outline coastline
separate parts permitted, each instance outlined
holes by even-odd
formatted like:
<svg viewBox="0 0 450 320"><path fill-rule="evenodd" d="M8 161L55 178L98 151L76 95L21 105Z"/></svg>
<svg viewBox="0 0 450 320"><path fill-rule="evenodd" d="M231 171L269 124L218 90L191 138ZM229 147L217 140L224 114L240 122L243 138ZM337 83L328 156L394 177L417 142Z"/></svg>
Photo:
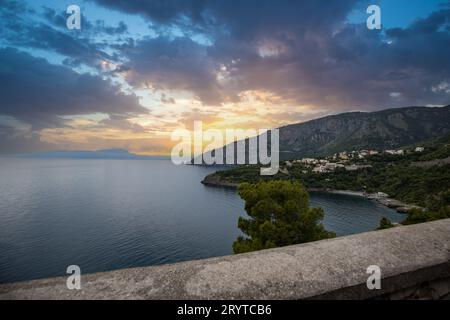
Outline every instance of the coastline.
<svg viewBox="0 0 450 320"><path fill-rule="evenodd" d="M367 193L363 191L339 190L326 188L307 188L307 192L315 192L335 194L346 195L350 196L363 197L369 200L372 200L388 208L393 209L400 213L406 214L410 210L414 208L420 209L421 207L415 205L407 204L403 202L396 199L381 196L375 193L371 194ZM239 183L234 182L223 181L214 174L207 175L201 182L204 186L223 188L232 189L236 190L239 184Z"/></svg>

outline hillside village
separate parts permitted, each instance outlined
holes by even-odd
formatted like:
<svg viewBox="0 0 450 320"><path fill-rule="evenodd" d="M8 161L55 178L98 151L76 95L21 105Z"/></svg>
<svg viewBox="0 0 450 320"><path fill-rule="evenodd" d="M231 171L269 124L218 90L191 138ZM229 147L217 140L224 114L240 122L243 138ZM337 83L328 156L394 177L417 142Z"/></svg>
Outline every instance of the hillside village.
<svg viewBox="0 0 450 320"><path fill-rule="evenodd" d="M380 150L373 148L365 150L341 152L324 157L306 157L299 159L292 159L280 163L279 172L274 176L261 176L259 166L245 165L229 169L218 171L205 177L202 183L206 185L236 188L242 182L253 183L269 180L286 180L299 181L310 191L323 191L365 196L400 212L411 214L410 221L417 222L450 217L450 134L418 144L393 150L388 149Z"/></svg>
<svg viewBox="0 0 450 320"><path fill-rule="evenodd" d="M362 164L354 163L360 160L362 160L372 156L380 155L403 156L411 152L422 153L426 148L419 146L411 150L404 150L402 149L377 151L379 150L363 150L337 153L331 156L323 158L305 158L297 160L285 161L285 166L280 167L280 173L289 174L289 169L295 164L300 164L307 168L311 169L312 172L317 173L325 173L332 172L338 169L343 169L347 171L357 171L373 167L369 164Z"/></svg>

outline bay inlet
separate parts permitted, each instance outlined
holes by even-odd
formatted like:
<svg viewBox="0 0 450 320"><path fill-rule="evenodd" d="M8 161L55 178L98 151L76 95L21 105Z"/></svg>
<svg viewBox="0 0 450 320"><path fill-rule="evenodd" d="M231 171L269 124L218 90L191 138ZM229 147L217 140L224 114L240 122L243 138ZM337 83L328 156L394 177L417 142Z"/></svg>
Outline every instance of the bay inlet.
<svg viewBox="0 0 450 320"><path fill-rule="evenodd" d="M67 265L79 265L83 274L132 267L155 265L232 254L232 242L241 234L236 223L239 216L245 216L243 202L234 190L207 187L200 183L205 176L213 172L215 168L198 166L175 166L168 160L37 159L0 158L0 283L27 280L65 275ZM311 196L311 206L324 208L325 214L324 225L328 230L336 232L338 236L374 230L383 216L395 222L401 221L404 216L375 202L361 197L313 192Z"/></svg>

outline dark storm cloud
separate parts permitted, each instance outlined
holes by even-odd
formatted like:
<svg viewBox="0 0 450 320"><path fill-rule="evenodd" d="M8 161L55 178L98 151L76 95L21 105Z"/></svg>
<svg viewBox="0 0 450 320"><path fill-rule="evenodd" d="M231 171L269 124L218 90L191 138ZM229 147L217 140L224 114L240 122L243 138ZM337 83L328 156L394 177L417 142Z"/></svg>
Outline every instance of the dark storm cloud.
<svg viewBox="0 0 450 320"><path fill-rule="evenodd" d="M202 13L205 10L208 0L190 0L186 1L180 0L158 0L148 1L130 0L132 1L124 0L93 0L101 5L112 8L121 10L128 13L137 14L141 14L159 23L179 23L185 16L197 22L203 22Z"/></svg>
<svg viewBox="0 0 450 320"><path fill-rule="evenodd" d="M20 2L0 0L4 5L1 10L0 35L10 45L55 51L66 57L64 64L73 67L85 64L100 69L99 62L105 60L119 64L126 60L118 69L127 72L127 80L136 88L150 85L157 89L189 90L205 104L216 105L226 101L235 101L242 90L267 90L297 103L341 110L359 108L373 109L410 104L447 104L449 99L447 90L437 90L432 88L445 87L450 80L449 9L445 7L426 18L417 20L407 28L387 29L384 35L377 31L370 31L364 26L345 23L347 14L362 2L355 0L320 1L316 0L292 1L248 0L238 3L226 0L205 1L201 0L139 1L135 0L121 1L97 0L98 4L147 17L161 32L160 36L152 39L113 41L93 41L94 36L100 34L120 37L128 32L124 22L115 27L106 26L101 19L94 22L83 21L84 32L80 34L59 28L65 22L64 13L43 7L42 16L47 23L32 23L20 14L28 9ZM176 25L185 37L173 37L164 32ZM195 34L212 42L208 45L194 38Z"/></svg>
<svg viewBox="0 0 450 320"><path fill-rule="evenodd" d="M3 7L0 7L0 42L9 46L47 50L55 52L66 57L66 64L72 66L77 66L84 64L93 67L98 67L101 60L115 61L118 59L117 55L107 53L108 43L97 41L93 38L101 36L112 36L116 38L109 41L113 43L120 40L120 36L124 35L127 31L127 26L124 22L120 22L117 26L109 26L105 24L103 20L89 21L82 15L82 32L75 30L67 30L66 25L67 14L63 11L58 13L53 8L43 7L41 12L35 12L30 10L24 3L12 1ZM38 21L34 18L42 18Z"/></svg>
<svg viewBox="0 0 450 320"><path fill-rule="evenodd" d="M337 80L335 85L330 86L323 78L317 84L323 83L325 92L332 92L335 88L335 94L343 93L350 97L349 102L353 105L360 105L375 108L407 105L448 104L450 96L445 90L437 91L433 89L440 84L450 83L450 34L446 29L450 20L450 10L441 10L424 19L419 19L408 28L400 29L387 29L385 37L356 25L348 25L334 36L327 41L327 51L332 62L330 67L325 71L326 75Z"/></svg>
<svg viewBox="0 0 450 320"><path fill-rule="evenodd" d="M10 33L3 39L7 40L10 45L49 50L53 51L57 53L93 67L98 64L100 60L105 59L109 60L113 58L102 50L99 44L92 43L81 38L77 38L44 24L39 24L34 26L24 26L20 33Z"/></svg>
<svg viewBox="0 0 450 320"><path fill-rule="evenodd" d="M137 97L133 95L125 95L114 85L98 76L77 73L68 68L49 64L45 59L38 58L11 48L2 48L0 52L0 93L1 99L0 114L8 115L32 124L35 127L49 127L60 123L58 116L87 114L99 112L114 115L129 115L146 113L148 110L139 105Z"/></svg>
<svg viewBox="0 0 450 320"><path fill-rule="evenodd" d="M240 90L259 89L256 83L252 83L251 78L246 72L256 69L271 71L279 66L286 70L286 63L295 66L284 57L279 61L260 58L258 47L275 42L288 50L301 38L315 37L315 33L329 31L342 20L355 2L351 0L329 1L325 4L317 1L307 1L282 1L276 5L271 1L245 1L238 4L232 1L151 1L143 3L139 1L116 2L100 1L100 4L119 9L129 13L138 13L151 19L156 24L169 26L181 24L186 37L171 39L161 36L157 38L138 41L130 48L121 53L130 60L121 68L130 71L128 79L134 85L149 83L167 89L179 89L192 91L204 104L218 104L223 101L235 101ZM194 41L188 37L197 32L208 39L212 39L214 45L206 46ZM218 81L217 73L225 66L225 76L230 75L223 81ZM275 82L277 78L264 76Z"/></svg>
<svg viewBox="0 0 450 320"><path fill-rule="evenodd" d="M144 15L156 23L167 24L186 24L187 20L195 27L210 27L217 28L223 26L233 33L243 36L253 36L257 30L266 31L270 29L275 31L280 29L285 30L287 26L296 29L303 29L302 25L308 27L314 26L318 27L328 25L348 13L348 12L358 0L329 0L325 1L309 0L296 1L288 0L280 0L275 2L271 0L250 0L242 1L216 0L212 1L204 0L154 0L150 1L130 0L123 1L111 0L92 0L102 5L129 13Z"/></svg>
<svg viewBox="0 0 450 320"><path fill-rule="evenodd" d="M223 100L222 91L216 80L214 61L208 55L207 49L188 38L177 38L172 40L160 37L159 38L143 40L138 42L130 49L123 51L129 61L122 66L122 69L128 71L127 80L133 85L138 87L147 83L152 83L153 89L173 89L190 91L196 94L204 103L216 104Z"/></svg>
<svg viewBox="0 0 450 320"><path fill-rule="evenodd" d="M417 20L407 28L386 30L385 35L381 32L368 30L364 24L358 25L346 22L346 17L353 8L361 5L361 1L346 0L332 1L244 1L237 3L233 1L120 1L96 0L97 3L129 13L140 14L161 27L179 25L186 36L178 41L161 38L136 42L132 50L122 52L131 60L125 66L131 75L130 79L134 84L147 82L156 83L166 88L183 88L192 91L207 105L235 98L241 90L267 90L299 103L339 110L358 109L374 109L415 104L447 104L450 98L447 90L435 90L439 86L445 88L450 81L450 62L449 9L444 7L426 18ZM185 38L197 32L213 42L208 47ZM225 66L227 81L220 82L215 75Z"/></svg>

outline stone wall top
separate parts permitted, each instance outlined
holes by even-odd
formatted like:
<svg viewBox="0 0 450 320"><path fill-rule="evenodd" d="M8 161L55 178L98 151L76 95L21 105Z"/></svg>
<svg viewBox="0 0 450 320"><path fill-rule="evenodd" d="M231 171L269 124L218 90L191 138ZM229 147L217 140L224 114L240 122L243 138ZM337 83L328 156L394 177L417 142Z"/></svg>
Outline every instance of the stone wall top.
<svg viewBox="0 0 450 320"><path fill-rule="evenodd" d="M318 298L372 298L413 287L425 281L433 281L442 278L450 278L450 219L416 225L398 227L391 229L365 233L310 243L244 254L158 266L128 269L85 275L81 276L81 290L69 290L66 286L66 278L63 277L0 285L0 299L295 299ZM381 267L382 285L381 290L369 290L366 285L368 276L367 269L371 264Z"/></svg>

